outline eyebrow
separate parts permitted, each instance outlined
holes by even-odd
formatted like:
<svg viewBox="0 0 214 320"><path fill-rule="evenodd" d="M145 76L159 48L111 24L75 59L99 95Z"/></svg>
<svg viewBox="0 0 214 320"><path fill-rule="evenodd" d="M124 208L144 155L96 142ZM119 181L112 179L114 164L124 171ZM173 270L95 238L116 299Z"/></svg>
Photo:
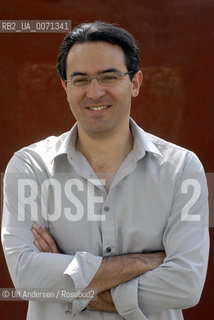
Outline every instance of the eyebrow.
<svg viewBox="0 0 214 320"><path fill-rule="evenodd" d="M72 78L76 76L86 76L89 74L77 71L75 71L70 74L70 78ZM108 68L110 69L106 69L99 72L97 73L99 74L111 72L117 72L115 73L121 72L116 68Z"/></svg>
<svg viewBox="0 0 214 320"><path fill-rule="evenodd" d="M86 76L87 74L88 73L84 73L77 71L74 72L70 74L70 78L77 76L80 76L78 75L82 76Z"/></svg>
<svg viewBox="0 0 214 320"><path fill-rule="evenodd" d="M108 68L110 69L106 69L100 72L99 71L99 75L101 73L116 72L116 73L120 72L117 68Z"/></svg>

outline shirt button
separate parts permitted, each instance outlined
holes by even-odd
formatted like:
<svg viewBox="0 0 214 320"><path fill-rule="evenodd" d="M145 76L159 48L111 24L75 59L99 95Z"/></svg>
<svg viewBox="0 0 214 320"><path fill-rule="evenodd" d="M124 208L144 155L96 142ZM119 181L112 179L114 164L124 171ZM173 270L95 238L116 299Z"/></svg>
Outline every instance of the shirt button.
<svg viewBox="0 0 214 320"><path fill-rule="evenodd" d="M110 209L109 206L105 206L104 209L105 212L109 212Z"/></svg>
<svg viewBox="0 0 214 320"><path fill-rule="evenodd" d="M107 253L111 252L111 247L107 247L106 250L106 252L109 252Z"/></svg>

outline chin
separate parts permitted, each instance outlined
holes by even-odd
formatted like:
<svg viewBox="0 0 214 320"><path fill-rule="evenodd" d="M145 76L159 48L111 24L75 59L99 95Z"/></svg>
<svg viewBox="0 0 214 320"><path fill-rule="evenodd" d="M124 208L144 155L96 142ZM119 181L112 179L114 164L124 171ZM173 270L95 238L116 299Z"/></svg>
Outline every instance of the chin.
<svg viewBox="0 0 214 320"><path fill-rule="evenodd" d="M112 128L107 126L99 125L91 127L89 127L85 128L85 132L89 135L92 136L96 135L98 137L102 137L100 136L107 135L108 133L108 136L111 131L112 133Z"/></svg>

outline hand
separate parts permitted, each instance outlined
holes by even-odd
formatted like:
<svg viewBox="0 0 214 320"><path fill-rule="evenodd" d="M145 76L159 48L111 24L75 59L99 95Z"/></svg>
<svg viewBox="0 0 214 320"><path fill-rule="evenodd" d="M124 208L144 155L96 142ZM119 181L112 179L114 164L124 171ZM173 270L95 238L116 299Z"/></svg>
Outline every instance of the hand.
<svg viewBox="0 0 214 320"><path fill-rule="evenodd" d="M112 299L111 292L110 290L107 290L103 292L98 294L96 298L96 300L92 300L87 306L87 309L92 310L102 311L107 312L117 312L116 308L115 307L114 303Z"/></svg>
<svg viewBox="0 0 214 320"><path fill-rule="evenodd" d="M34 223L31 230L33 234L35 239L34 244L40 252L60 253L60 252L57 247L56 243L52 237L48 232L43 226L40 227ZM92 301L88 304L87 309L92 310L96 310L108 312L117 312L113 302L110 290L101 293L97 295L97 299Z"/></svg>
<svg viewBox="0 0 214 320"><path fill-rule="evenodd" d="M33 234L35 239L34 244L40 252L61 253L59 251L55 241L54 240L48 232L43 226L40 227L34 223L31 230Z"/></svg>

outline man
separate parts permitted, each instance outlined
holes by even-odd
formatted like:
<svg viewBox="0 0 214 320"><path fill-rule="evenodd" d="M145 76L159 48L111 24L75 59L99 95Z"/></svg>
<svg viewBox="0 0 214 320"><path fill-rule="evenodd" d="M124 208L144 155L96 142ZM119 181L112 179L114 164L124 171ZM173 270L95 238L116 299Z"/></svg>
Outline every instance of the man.
<svg viewBox="0 0 214 320"><path fill-rule="evenodd" d="M142 73L139 69L138 49L132 36L124 29L102 22L79 25L64 39L57 61L57 67L71 110L77 121L71 131L58 137L51 137L16 152L7 168L4 181L4 212L2 232L2 239L6 258L12 279L17 289L35 289L57 293L48 300L47 294L38 297L26 296L30 300L27 319L153 319L183 319L182 310L198 303L205 280L209 247L207 189L203 168L196 155L187 150L144 132L130 117L131 100L138 95L142 81ZM93 288L97 290L97 301L80 294L74 297L68 295L72 292L86 293Z"/></svg>

